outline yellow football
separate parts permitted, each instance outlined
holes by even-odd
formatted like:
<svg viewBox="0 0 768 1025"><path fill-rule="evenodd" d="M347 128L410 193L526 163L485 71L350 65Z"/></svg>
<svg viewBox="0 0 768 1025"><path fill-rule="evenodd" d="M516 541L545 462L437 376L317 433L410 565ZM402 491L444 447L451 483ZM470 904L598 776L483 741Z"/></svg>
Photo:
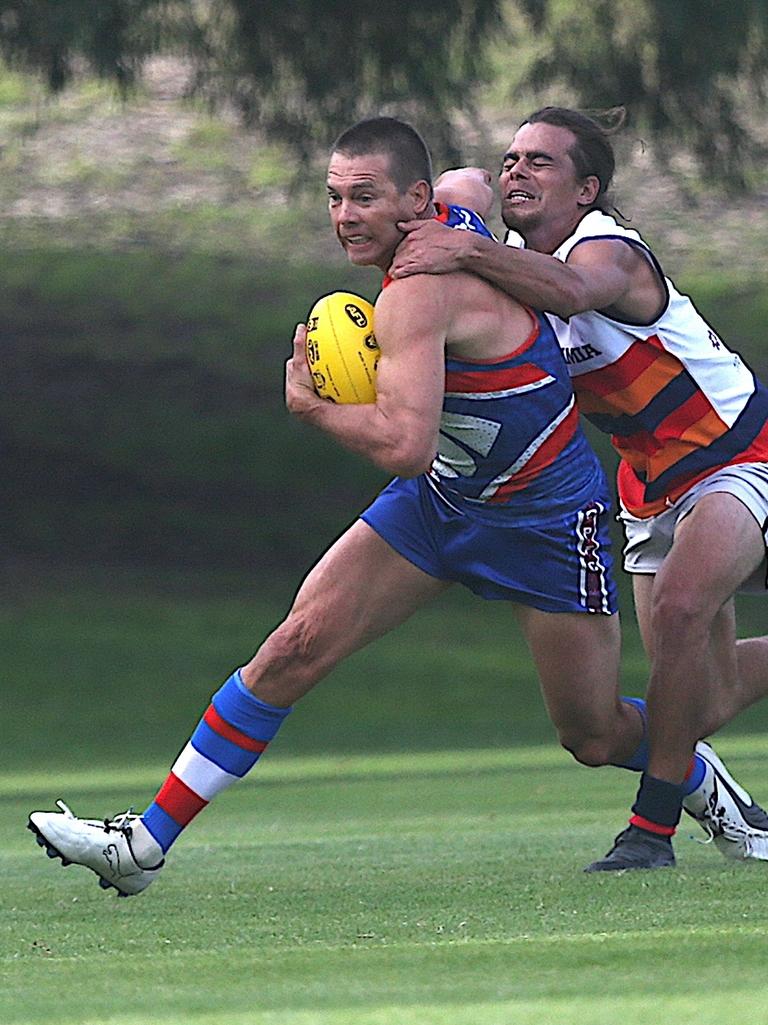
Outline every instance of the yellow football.
<svg viewBox="0 0 768 1025"><path fill-rule="evenodd" d="M374 307L366 299L351 293L339 291L325 296L317 301L310 312L307 322L306 348L307 360L319 396L343 404L359 404L376 402L376 372L380 351L374 335L373 321Z"/></svg>

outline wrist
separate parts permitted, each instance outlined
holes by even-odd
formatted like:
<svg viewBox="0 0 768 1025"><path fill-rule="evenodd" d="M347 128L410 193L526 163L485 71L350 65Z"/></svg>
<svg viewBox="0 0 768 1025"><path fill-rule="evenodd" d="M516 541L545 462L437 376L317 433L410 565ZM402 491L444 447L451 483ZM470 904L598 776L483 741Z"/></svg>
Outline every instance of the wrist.
<svg viewBox="0 0 768 1025"><path fill-rule="evenodd" d="M487 253L488 247L486 243L497 249L498 244L487 239L475 232L462 232L463 235L467 236L465 243L459 253L460 270L472 272L475 266L483 261Z"/></svg>
<svg viewBox="0 0 768 1025"><path fill-rule="evenodd" d="M321 414L323 409L327 405L331 405L330 401L322 398L311 388L302 387L296 389L289 397L287 403L288 411L299 420L311 423L315 422Z"/></svg>

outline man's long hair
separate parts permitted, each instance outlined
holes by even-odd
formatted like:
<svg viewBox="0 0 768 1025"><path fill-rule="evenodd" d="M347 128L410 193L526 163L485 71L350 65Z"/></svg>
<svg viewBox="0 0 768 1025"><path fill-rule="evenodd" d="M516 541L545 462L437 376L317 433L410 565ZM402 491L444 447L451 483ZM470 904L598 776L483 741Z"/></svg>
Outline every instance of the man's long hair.
<svg viewBox="0 0 768 1025"><path fill-rule="evenodd" d="M574 135L575 141L569 152L579 179L595 175L601 185L592 207L608 211L614 207L609 192L615 169L615 157L610 137L622 128L626 120L626 109L620 106L589 115L574 109L552 106L546 106L526 117L522 123L543 123L566 128Z"/></svg>

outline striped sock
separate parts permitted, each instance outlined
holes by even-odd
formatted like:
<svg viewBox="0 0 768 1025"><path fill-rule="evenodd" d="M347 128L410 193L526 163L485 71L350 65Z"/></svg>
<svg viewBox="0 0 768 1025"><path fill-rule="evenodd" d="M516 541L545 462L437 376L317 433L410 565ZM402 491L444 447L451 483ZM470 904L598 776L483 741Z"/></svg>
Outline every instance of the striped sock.
<svg viewBox="0 0 768 1025"><path fill-rule="evenodd" d="M701 756L695 753L692 758L685 777L682 784L683 795L688 796L702 784L706 774L706 763Z"/></svg>
<svg viewBox="0 0 768 1025"><path fill-rule="evenodd" d="M142 815L141 822L164 855L190 821L220 792L245 775L251 769L277 732L283 720L292 709L275 707L259 700L246 689L238 669L213 696L209 706L188 742L176 760L165 782L153 801Z"/></svg>

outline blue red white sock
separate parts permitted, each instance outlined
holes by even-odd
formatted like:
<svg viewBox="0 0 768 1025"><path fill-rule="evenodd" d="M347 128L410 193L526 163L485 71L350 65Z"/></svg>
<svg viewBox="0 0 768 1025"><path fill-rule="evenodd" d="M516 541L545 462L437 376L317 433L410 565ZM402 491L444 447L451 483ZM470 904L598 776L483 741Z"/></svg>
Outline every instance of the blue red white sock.
<svg viewBox="0 0 768 1025"><path fill-rule="evenodd" d="M647 768L649 753L647 737L647 712L645 700L641 698L621 696L622 703L634 705L638 709L643 723L643 737L638 747L629 760L620 766L636 771L644 772ZM703 780L706 772L706 762L694 752L682 785L684 797L688 795L698 788Z"/></svg>
<svg viewBox="0 0 768 1025"><path fill-rule="evenodd" d="M133 848L140 863L147 865L167 852L183 830L212 798L249 772L275 735L291 709L273 706L259 700L245 687L238 669L212 697L211 702L188 742L175 761L167 778L154 800L139 819L146 832L137 823L134 827Z"/></svg>

